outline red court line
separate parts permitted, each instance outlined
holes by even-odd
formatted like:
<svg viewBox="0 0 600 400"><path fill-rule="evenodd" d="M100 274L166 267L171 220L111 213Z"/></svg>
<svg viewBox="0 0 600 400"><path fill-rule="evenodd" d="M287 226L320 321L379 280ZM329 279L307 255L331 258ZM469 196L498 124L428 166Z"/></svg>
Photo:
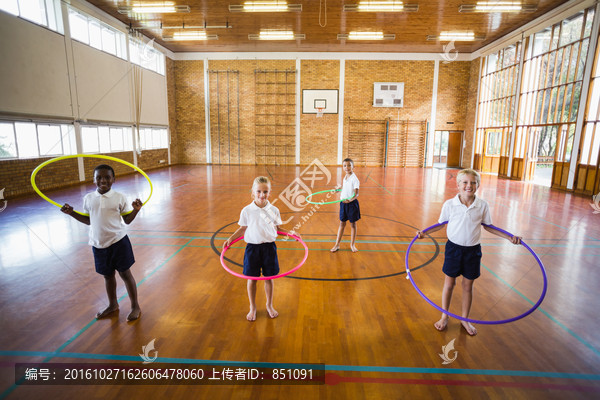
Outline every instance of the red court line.
<svg viewBox="0 0 600 400"><path fill-rule="evenodd" d="M584 392L600 392L600 386L551 384L522 382L507 382L485 381L452 380L420 379L379 378L373 377L347 377L332 373L326 373L324 382L328 385L336 385L342 383L375 383L390 384L413 385L431 385L454 386L487 387L500 387L532 389L541 389Z"/></svg>

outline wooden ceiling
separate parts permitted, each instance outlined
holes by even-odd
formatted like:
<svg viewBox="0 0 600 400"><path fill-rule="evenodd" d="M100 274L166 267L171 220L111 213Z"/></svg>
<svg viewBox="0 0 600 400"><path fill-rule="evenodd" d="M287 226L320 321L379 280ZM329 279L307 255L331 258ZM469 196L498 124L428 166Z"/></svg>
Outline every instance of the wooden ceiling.
<svg viewBox="0 0 600 400"><path fill-rule="evenodd" d="M437 35L442 31L470 31L486 39L473 42L456 42L455 47L459 52L470 53L513 31L565 2L557 0L525 0L524 3L537 5L536 12L520 13L458 13L460 4L475 4L477 0L411 0L406 3L420 5L417 12L382 13L378 12L343 12L343 4L356 4L359 0L288 0L288 4L302 4L302 12L257 13L229 12L229 4L243 4L244 0L171 0L177 5L187 5L192 10L188 13L143 15L131 16L118 13L118 7L131 5L140 1L98 0L87 1L125 23L137 27L141 26L142 20L165 26L230 26L230 28L206 28L207 34L218 34L218 40L198 41L165 41L161 37L172 35L177 29L142 30L143 34L173 52L442 52L444 43L427 40L427 35ZM289 30L306 35L306 39L291 41L265 41L248 39L248 34L258 34L261 29ZM395 34L395 40L375 41L337 40L338 33L346 34L351 31L380 31L386 34ZM145 3L157 3L152 1L141 0Z"/></svg>

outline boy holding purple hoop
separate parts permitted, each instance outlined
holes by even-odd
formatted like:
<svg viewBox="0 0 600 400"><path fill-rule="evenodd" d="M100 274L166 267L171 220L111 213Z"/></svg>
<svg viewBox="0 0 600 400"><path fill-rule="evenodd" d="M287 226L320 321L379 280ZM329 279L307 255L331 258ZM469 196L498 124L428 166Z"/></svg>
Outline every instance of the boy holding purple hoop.
<svg viewBox="0 0 600 400"><path fill-rule="evenodd" d="M279 210L268 201L271 190L271 185L268 177L260 176L253 181L252 192L253 202L242 209L238 223L240 227L223 243L223 250L238 238L244 235L244 241L247 243L244 256L243 274L247 276L258 277L262 275L266 277L279 275L279 266L275 241L279 231L288 233L288 231L280 227L282 223ZM247 289L250 305L250 309L246 317L251 322L256 320L256 301L257 281L253 279L247 279ZM270 318L276 318L279 314L273 307L273 296L274 286L273 279L265 280L266 307Z"/></svg>
<svg viewBox="0 0 600 400"><path fill-rule="evenodd" d="M347 221L350 221L351 229L351 252L357 252L358 250L355 245L357 230L356 222L361 218L359 202L357 200L360 184L359 180L353 172L354 164L352 159L347 158L343 160L342 167L346 174L343 180L342 189L340 195L341 202L339 216L340 221L335 246L330 250L332 253L339 250L340 244Z"/></svg>
<svg viewBox="0 0 600 400"><path fill-rule="evenodd" d="M495 235L506 239L515 244L520 244L521 236L510 236L486 226L492 224L488 203L475 195L481 181L479 173L471 169L462 169L457 176L458 195L444 203L438 222L442 223L448 221L446 225L441 225L431 229L426 233L429 234L438 231L447 225L447 233L448 240L445 247L445 255L443 269L445 280L442 295L442 308L448 312L457 277L463 274L462 285L462 317L468 319L472 303L473 281L480 276L480 262L482 255L480 241L482 222L485 230ZM437 330L442 331L446 329L449 317L446 313L442 313L441 319L434 324ZM466 321L460 322L470 336L478 334L476 328L470 323ZM419 239L424 237L423 231L418 231L417 235Z"/></svg>
<svg viewBox="0 0 600 400"><path fill-rule="evenodd" d="M129 211L125 196L111 189L115 179L115 174L112 167L102 163L94 169L94 181L98 189L86 195L83 202L83 211L90 216L80 215L66 202L60 210L80 222L90 226L89 235L89 243L92 247L94 257L96 272L103 275L109 304L104 310L99 311L96 315L96 319L108 317L119 310L116 290L117 286L115 271L117 271L124 282L131 302L131 311L127 317L127 321L137 320L142 313L138 302L136 282L130 270L135 261L132 247L123 223L129 224L133 221L143 205L140 199L136 199L132 204L133 210L128 214L121 216L122 212Z"/></svg>

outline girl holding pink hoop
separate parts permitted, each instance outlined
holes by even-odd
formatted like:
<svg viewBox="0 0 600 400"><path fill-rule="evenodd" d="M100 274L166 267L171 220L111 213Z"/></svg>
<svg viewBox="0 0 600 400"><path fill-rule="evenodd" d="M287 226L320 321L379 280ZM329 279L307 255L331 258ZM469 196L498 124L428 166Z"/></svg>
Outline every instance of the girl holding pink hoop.
<svg viewBox="0 0 600 400"><path fill-rule="evenodd" d="M252 190L253 202L242 209L238 223L239 227L228 239L223 245L223 249L227 248L238 238L242 236L247 244L244 255L243 274L250 277L258 277L262 275L266 277L279 275L279 265L275 241L278 231L289 233L288 231L280 227L282 223L279 210L268 201L271 190L271 185L268 177L260 176L254 179ZM246 317L248 321L256 321L256 296L257 286L256 279L247 279L247 289L250 305L250 309ZM278 313L273 306L273 299L274 283L272 278L265 280L266 308L270 318L276 318Z"/></svg>

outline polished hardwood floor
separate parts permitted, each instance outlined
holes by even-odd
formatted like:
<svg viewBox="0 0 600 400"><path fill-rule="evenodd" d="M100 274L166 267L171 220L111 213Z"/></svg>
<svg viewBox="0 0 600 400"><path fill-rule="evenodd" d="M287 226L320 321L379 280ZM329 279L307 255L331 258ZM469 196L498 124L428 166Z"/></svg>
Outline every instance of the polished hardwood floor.
<svg viewBox="0 0 600 400"><path fill-rule="evenodd" d="M87 227L61 213L58 208L35 196L10 200L0 215L0 399L109 399L190 398L213 399L366 399L435 398L587 399L600 397L600 319L596 316L600 301L600 214L593 214L592 200L538 186L484 175L478 194L490 203L494 225L522 236L543 261L548 277L548 292L539 309L519 321L500 325L476 325L480 334L471 338L454 318L444 333L432 327L441 314L421 297L406 278L404 258L415 231L436 223L444 200L456 195L456 169L355 168L361 183L359 200L363 218L358 222L357 253L349 252L349 225L340 252L330 253L338 227L338 205L307 206L297 189L326 190L341 182L342 168L251 166L179 166L150 171L155 193L128 229L137 261L131 270L137 281L142 319L128 324L129 301L122 281L117 277L121 311L110 318L95 321L94 314L107 304L103 279L94 272L93 259L87 240ZM274 305L280 317L270 320L265 309L264 282L258 282L256 322L245 321L248 305L245 281L224 271L217 256L224 240L235 230L241 208L250 203L251 181L260 174L272 178L271 201L279 208L288 229L295 227L310 248L308 262L293 275L275 281ZM505 320L526 312L543 293L542 271L528 251L483 231L482 275L475 283L472 319ZM106 379L103 385L48 385L50 381L15 379L15 363L34 363L55 373L60 362L81 370L114 366L132 371L143 367L201 369L207 374L194 385L148 379L124 384ZM439 303L444 276L441 270L446 230L414 244L409 258L413 277L424 294ZM148 197L147 182L137 175L117 177L114 189L133 197ZM278 252L282 271L294 267L304 255L299 242L278 241ZM83 194L95 188L89 184L46 193L54 200L80 207ZM312 382L279 381L271 375L282 370L313 369ZM227 253L230 268L239 270L244 248L240 243ZM222 380L227 372L258 371L263 379ZM450 311L460 314L461 288L457 284ZM157 358L152 364L142 364L143 348L154 339L154 349L144 355ZM453 350L447 347L448 364L439 356L453 339Z"/></svg>

